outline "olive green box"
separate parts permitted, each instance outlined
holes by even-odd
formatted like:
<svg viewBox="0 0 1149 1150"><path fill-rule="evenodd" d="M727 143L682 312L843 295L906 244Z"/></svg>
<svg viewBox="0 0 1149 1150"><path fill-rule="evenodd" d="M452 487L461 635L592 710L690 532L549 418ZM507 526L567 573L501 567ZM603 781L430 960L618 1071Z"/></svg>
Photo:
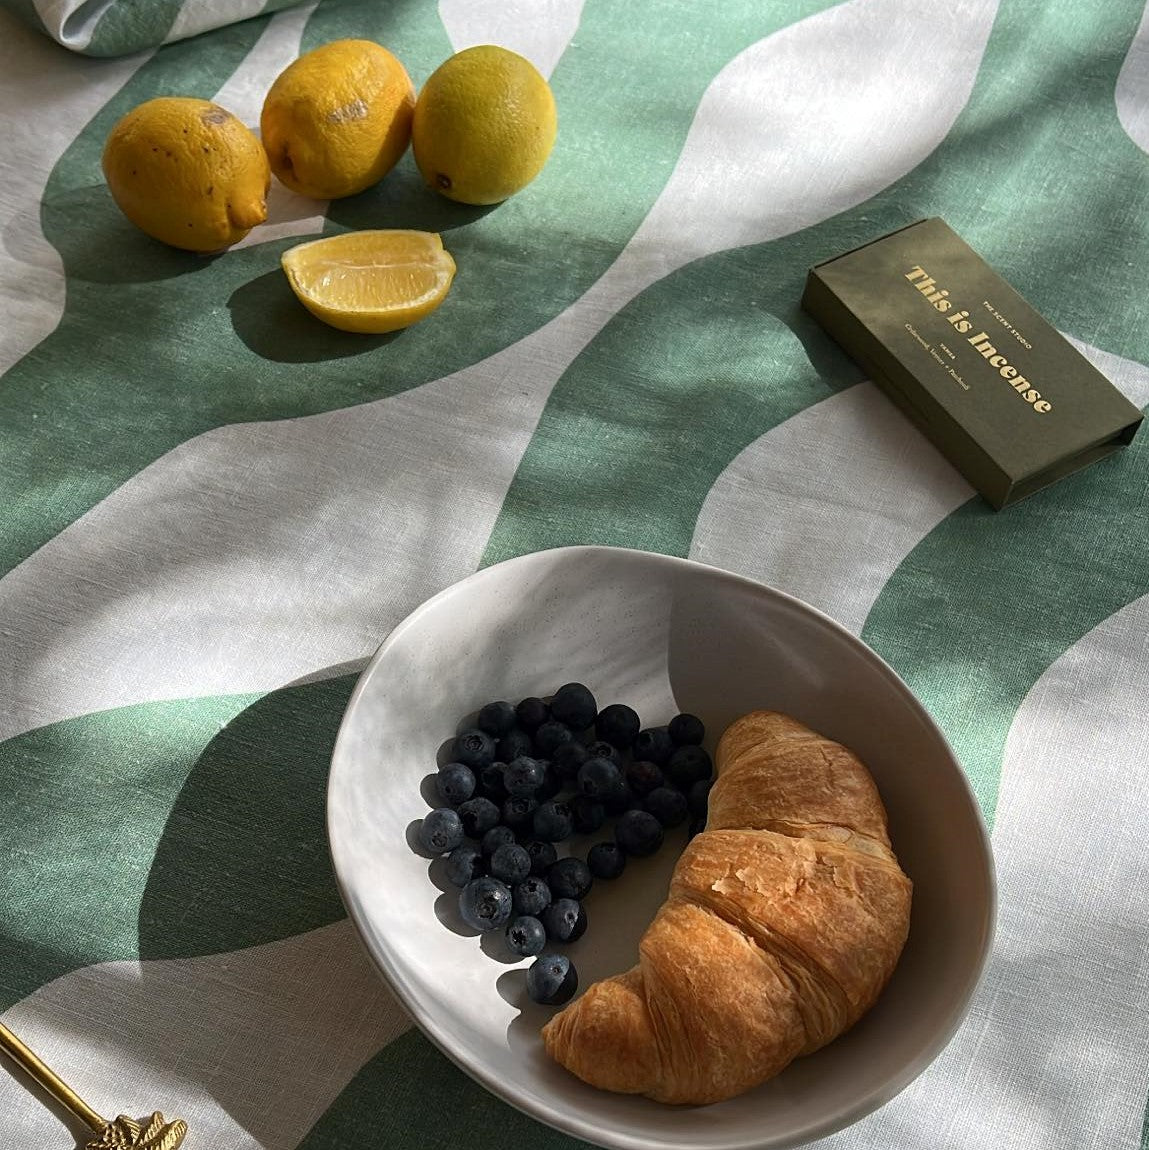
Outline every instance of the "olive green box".
<svg viewBox="0 0 1149 1150"><path fill-rule="evenodd" d="M811 268L801 304L995 508L1001 509L1118 450L1132 441L1143 416L1125 397L940 218L923 219Z"/></svg>

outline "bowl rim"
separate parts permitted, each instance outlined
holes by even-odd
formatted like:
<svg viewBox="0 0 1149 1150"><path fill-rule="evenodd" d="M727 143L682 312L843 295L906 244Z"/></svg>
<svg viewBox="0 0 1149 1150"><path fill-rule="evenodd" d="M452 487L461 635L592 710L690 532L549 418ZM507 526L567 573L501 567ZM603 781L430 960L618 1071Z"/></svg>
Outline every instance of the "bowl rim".
<svg viewBox="0 0 1149 1150"><path fill-rule="evenodd" d="M337 889L361 945L413 1022L452 1063L497 1098L552 1129L611 1150L689 1150L687 1143L658 1135L638 1136L623 1134L606 1141L599 1124L552 1113L545 1106L514 1098L494 1076L466 1058L457 1048L449 1031L423 1014L400 971L390 962L387 952L379 953L358 921L354 893L333 822L334 801L349 731L362 696L370 689L372 677L392 645L427 614L481 582L514 567L532 565L549 556L556 559L609 554L622 555L699 574L784 603L828 629L869 659L938 741L956 774L959 792L972 813L981 851L985 904L977 963L971 969L945 1020L915 1058L906 1062L899 1072L826 1117L810 1121L789 1137L764 1141L739 1135L708 1143L707 1150L793 1150L846 1129L892 1100L925 1071L948 1045L967 1016L972 1001L985 978L997 930L998 888L991 835L968 777L944 732L895 669L867 643L825 612L798 597L756 579L689 558L612 545L586 544L554 547L528 552L479 568L427 598L390 629L359 674L340 721L330 759L326 798L325 827Z"/></svg>

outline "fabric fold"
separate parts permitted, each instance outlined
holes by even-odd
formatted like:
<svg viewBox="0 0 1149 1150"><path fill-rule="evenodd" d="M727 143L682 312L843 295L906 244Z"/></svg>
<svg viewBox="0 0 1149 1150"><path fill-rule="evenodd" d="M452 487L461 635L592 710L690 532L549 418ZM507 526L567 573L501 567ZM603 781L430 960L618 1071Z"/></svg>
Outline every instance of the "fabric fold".
<svg viewBox="0 0 1149 1150"><path fill-rule="evenodd" d="M0 0L0 7L7 8L67 49L85 55L100 57L124 56L181 40L218 28L299 4L302 0Z"/></svg>

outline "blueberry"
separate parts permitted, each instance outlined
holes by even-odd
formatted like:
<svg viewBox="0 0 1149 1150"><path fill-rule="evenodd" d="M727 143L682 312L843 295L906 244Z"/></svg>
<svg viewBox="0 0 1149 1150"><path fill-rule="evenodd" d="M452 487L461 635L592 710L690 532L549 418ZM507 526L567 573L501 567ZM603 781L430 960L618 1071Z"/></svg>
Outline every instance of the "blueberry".
<svg viewBox="0 0 1149 1150"><path fill-rule="evenodd" d="M506 799L502 806L502 823L516 834L525 836L533 833L533 814L538 805L538 800L532 797L519 796Z"/></svg>
<svg viewBox="0 0 1149 1150"><path fill-rule="evenodd" d="M592 834L603 826L606 819L606 807L591 795L577 794L570 799L569 805L572 813L573 832L579 834Z"/></svg>
<svg viewBox="0 0 1149 1150"><path fill-rule="evenodd" d="M559 746L574 739L574 735L570 727L553 719L545 722L538 727L534 733L533 746L536 754L545 759L550 759Z"/></svg>
<svg viewBox="0 0 1149 1150"><path fill-rule="evenodd" d="M708 814L708 797L713 783L712 779L705 779L692 784L687 794L689 812L692 818L705 820Z"/></svg>
<svg viewBox="0 0 1149 1150"><path fill-rule="evenodd" d="M466 836L473 839L481 839L486 832L498 824L500 816L499 807L489 799L477 796L463 802L457 809Z"/></svg>
<svg viewBox="0 0 1149 1150"><path fill-rule="evenodd" d="M645 809L655 817L663 828L675 827L686 821L688 814L688 800L683 792L673 787L662 786L654 789L644 799Z"/></svg>
<svg viewBox="0 0 1149 1150"><path fill-rule="evenodd" d="M543 780L534 796L540 802L553 798L563 790L564 783L557 769L551 761L544 761L544 771Z"/></svg>
<svg viewBox="0 0 1149 1150"><path fill-rule="evenodd" d="M647 728L639 732L634 741L631 749L634 758L649 760L661 766L667 762L674 748L666 726Z"/></svg>
<svg viewBox="0 0 1149 1150"><path fill-rule="evenodd" d="M509 733L516 723L516 712L514 706L506 701L494 701L483 706L479 711L476 726L496 740Z"/></svg>
<svg viewBox="0 0 1149 1150"><path fill-rule="evenodd" d="M624 704L611 704L603 709L595 719L595 732L599 739L609 743L617 748L625 750L630 747L641 728L640 718L635 710Z"/></svg>
<svg viewBox="0 0 1149 1150"><path fill-rule="evenodd" d="M506 939L509 950L514 954L523 957L529 957L537 955L544 949L546 942L545 928L537 918L529 915L521 915L510 922L506 929Z"/></svg>
<svg viewBox="0 0 1149 1150"><path fill-rule="evenodd" d="M573 817L569 804L560 800L546 800L533 813L533 833L535 838L548 842L561 842L573 834Z"/></svg>
<svg viewBox="0 0 1149 1150"><path fill-rule="evenodd" d="M473 880L459 894L459 909L464 922L473 929L480 931L501 928L510 920L512 909L512 898L510 890L505 884L494 878L485 876Z"/></svg>
<svg viewBox="0 0 1149 1150"><path fill-rule="evenodd" d="M664 839L663 828L654 815L642 810L631 810L626 812L618 819L614 829L615 840L620 848L628 855L643 857L653 854L661 847Z"/></svg>
<svg viewBox="0 0 1149 1150"><path fill-rule="evenodd" d="M447 879L455 886L462 888L473 880L482 876L485 872L484 858L480 849L471 843L462 843L447 856L445 869Z"/></svg>
<svg viewBox="0 0 1149 1150"><path fill-rule="evenodd" d="M713 764L709 753L699 745L688 744L677 748L672 754L666 767L666 773L671 782L680 789L687 791L694 783L708 779L712 776Z"/></svg>
<svg viewBox="0 0 1149 1150"><path fill-rule="evenodd" d="M530 755L533 748L533 743L530 733L521 727L516 727L499 739L496 745L496 757L503 762L509 762L522 755Z"/></svg>
<svg viewBox="0 0 1149 1150"><path fill-rule="evenodd" d="M557 850L550 842L538 840L527 842L526 848L531 858L531 874L535 876L544 876L549 868L557 860Z"/></svg>
<svg viewBox="0 0 1149 1150"><path fill-rule="evenodd" d="M548 885L542 878L531 875L512 887L512 897L513 909L516 914L538 916L550 903L553 897Z"/></svg>
<svg viewBox="0 0 1149 1150"><path fill-rule="evenodd" d="M500 847L516 843L516 837L514 831L504 824L497 824L486 831L481 838L480 845L481 851L484 857L489 860Z"/></svg>
<svg viewBox="0 0 1149 1150"><path fill-rule="evenodd" d="M689 713L680 713L673 718L668 725L668 733L673 743L677 745L697 745L702 743L705 735L704 725L698 717Z"/></svg>
<svg viewBox="0 0 1149 1150"><path fill-rule="evenodd" d="M580 767L576 778L579 792L590 797L602 799L609 794L618 792L624 784L624 777L618 765L607 759L596 757L587 760Z"/></svg>
<svg viewBox="0 0 1149 1150"><path fill-rule="evenodd" d="M422 820L418 833L419 844L429 853L439 855L449 853L462 843L464 836L464 826L459 814L449 806L431 810Z"/></svg>
<svg viewBox="0 0 1149 1150"><path fill-rule="evenodd" d="M622 872L626 863L626 856L617 843L608 841L598 843L591 847L587 856L587 865L593 877L606 880L617 878Z"/></svg>
<svg viewBox="0 0 1149 1150"><path fill-rule="evenodd" d="M580 683L567 683L560 687L551 699L550 706L552 716L560 722L565 724L574 731L583 731L595 722L597 703L593 694L586 686Z"/></svg>
<svg viewBox="0 0 1149 1150"><path fill-rule="evenodd" d="M649 793L658 787L664 785L665 777L661 768L656 764L647 760L635 760L628 764L625 770L625 777L628 784L635 793L641 796Z"/></svg>
<svg viewBox="0 0 1149 1150"><path fill-rule="evenodd" d="M602 796L602 800L606 814L610 817L617 816L630 809L642 806L641 797L637 797L623 778L618 788Z"/></svg>
<svg viewBox="0 0 1149 1150"><path fill-rule="evenodd" d="M543 783L545 775L545 765L543 761L525 756L521 756L506 765L503 774L503 782L509 796L516 797L533 795Z"/></svg>
<svg viewBox="0 0 1149 1150"><path fill-rule="evenodd" d="M493 761L495 757L495 743L489 734L476 728L465 731L458 735L454 742L451 757L453 761L458 761L473 769L480 769Z"/></svg>
<svg viewBox="0 0 1149 1150"><path fill-rule="evenodd" d="M532 1001L544 1005L560 1005L569 1001L577 990L578 981L576 968L567 956L558 954L542 954L528 967L526 983L528 994Z"/></svg>
<svg viewBox="0 0 1149 1150"><path fill-rule="evenodd" d="M435 787L441 801L450 806L457 806L473 796L477 784L475 776L471 769L462 763L450 762L440 768L435 780Z"/></svg>
<svg viewBox="0 0 1149 1150"><path fill-rule="evenodd" d="M587 744L586 749L587 753L586 758L592 758L596 757L604 758L621 766L623 760L619 750L610 743L604 740L597 740Z"/></svg>
<svg viewBox="0 0 1149 1150"><path fill-rule="evenodd" d="M560 778L564 780L571 780L576 776L578 768L589 756L586 746L582 743L574 740L559 744L552 753L551 761Z"/></svg>
<svg viewBox="0 0 1149 1150"><path fill-rule="evenodd" d="M549 718L549 708L539 697L528 697L521 700L516 707L518 725L528 731L533 731Z"/></svg>
<svg viewBox="0 0 1149 1150"><path fill-rule="evenodd" d="M495 761L478 770L476 794L490 799L496 803L501 803L507 796L504 778L505 763L501 761Z"/></svg>
<svg viewBox="0 0 1149 1150"><path fill-rule="evenodd" d="M593 877L586 863L573 855L558 860L552 865L547 874L547 885L555 899L565 898L580 901L589 893L593 883Z"/></svg>
<svg viewBox="0 0 1149 1150"><path fill-rule="evenodd" d="M490 857L488 868L491 875L511 887L529 877L531 860L525 848L516 843L504 843L497 848Z"/></svg>
<svg viewBox="0 0 1149 1150"><path fill-rule="evenodd" d="M561 943L574 942L585 932L587 924L586 913L580 902L569 898L559 898L549 903L540 916L549 939Z"/></svg>

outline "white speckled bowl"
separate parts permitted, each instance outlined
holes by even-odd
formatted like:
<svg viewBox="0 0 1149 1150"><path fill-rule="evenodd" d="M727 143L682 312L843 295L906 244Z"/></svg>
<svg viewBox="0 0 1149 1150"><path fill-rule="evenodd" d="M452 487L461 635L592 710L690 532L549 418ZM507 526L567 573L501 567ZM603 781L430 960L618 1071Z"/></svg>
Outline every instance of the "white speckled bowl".
<svg viewBox="0 0 1149 1150"><path fill-rule="evenodd" d="M782 1150L837 1131L893 1098L941 1052L963 1018L990 947L996 902L992 858L984 825L965 777L942 734L902 681L872 650L824 615L793 598L744 578L685 560L623 549L575 547L530 554L481 571L427 601L391 633L364 672L349 704L333 755L328 798L328 827L335 870L347 908L377 965L421 1028L456 1063L504 1100L568 1134L621 1150ZM894 848L916 887L910 938L894 976L876 1007L848 1034L753 1091L718 1105L684 1109L591 1089L547 1058L537 1031L551 1011L528 1002L524 989L526 960L511 964L500 940L467 932L457 917L455 889L442 879L441 861L430 863L410 847L407 834L429 808L422 788L460 720L490 700L549 694L568 680L586 682L601 703L628 702L652 726L684 710L704 718L711 750L726 723L761 706L784 711L856 750L872 771L887 807ZM616 884L599 883L587 900L589 930L570 949L583 985L633 965L639 937L662 900L683 834L652 859L634 860Z"/></svg>

